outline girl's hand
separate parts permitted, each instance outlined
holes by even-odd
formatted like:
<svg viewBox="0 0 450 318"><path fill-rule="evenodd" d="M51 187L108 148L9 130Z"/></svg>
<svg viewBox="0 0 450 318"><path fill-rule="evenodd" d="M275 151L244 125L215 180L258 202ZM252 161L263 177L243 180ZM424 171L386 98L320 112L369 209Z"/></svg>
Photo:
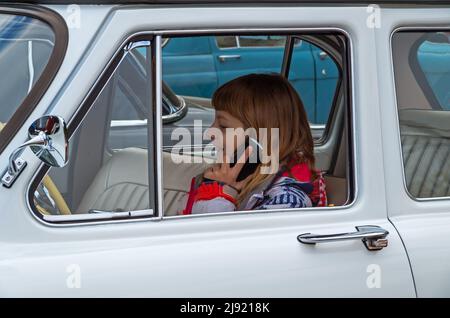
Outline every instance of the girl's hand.
<svg viewBox="0 0 450 318"><path fill-rule="evenodd" d="M225 183L238 191L239 191L251 180L251 175L245 179L239 182L236 180L245 163L250 156L253 150L251 146L248 146L244 152L238 160L236 164L232 168L226 160L225 153L223 156L223 162L214 165L207 169L204 173L204 177L213 180Z"/></svg>

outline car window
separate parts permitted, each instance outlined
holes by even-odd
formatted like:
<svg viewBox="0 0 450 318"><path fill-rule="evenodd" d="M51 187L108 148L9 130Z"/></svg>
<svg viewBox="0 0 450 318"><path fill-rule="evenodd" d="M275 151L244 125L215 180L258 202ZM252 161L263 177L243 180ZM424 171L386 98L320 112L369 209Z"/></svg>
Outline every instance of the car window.
<svg viewBox="0 0 450 318"><path fill-rule="evenodd" d="M223 49L229 48L238 47L238 37L236 36L216 36L216 39L218 48Z"/></svg>
<svg viewBox="0 0 450 318"><path fill-rule="evenodd" d="M0 111L0 128L2 128L10 119L30 92L41 75L48 62L54 48L55 41L55 37L54 33L49 25L37 19L27 16L0 14L0 75L1 79L0 92L0 98L1 102Z"/></svg>
<svg viewBox="0 0 450 318"><path fill-rule="evenodd" d="M237 78L254 74L280 77L287 36L283 35L216 35L182 36L178 35L168 40L162 51L162 78L169 88L186 102L187 114L180 120L163 126L163 146L164 216L183 215L189 201L189 193L196 193L190 187L198 181L209 166L218 159L218 151L207 134L209 126L220 127L217 123L216 111L212 104L212 96L223 85ZM294 46L288 79L299 96L307 113L306 124L311 130L320 129L326 124L333 104L341 74L338 66L334 59L313 43L294 36ZM345 198L333 199L332 205L344 205L349 196L349 191L343 191ZM338 177L329 182L345 188L348 184L346 178ZM327 171L330 167L324 157L316 160L326 164L319 168ZM291 112L282 120L295 122ZM256 109L252 114L241 114L245 119L259 113ZM312 136L318 139L322 136L322 130ZM278 100L272 102L275 110L277 106ZM347 175L345 171L341 171L340 175ZM342 159L346 160L345 150ZM347 165L343 163L342 168L346 169ZM329 155L324 153L317 157ZM234 87L238 92L240 87Z"/></svg>
<svg viewBox="0 0 450 318"><path fill-rule="evenodd" d="M153 130L152 121L148 124L151 103L150 94L152 85L150 68L152 64L147 61L147 51L150 47L139 48L144 54L137 60L137 48L131 49L123 58L117 57L119 63L104 86L98 88L99 93L78 127L70 137L69 158L68 163L64 168L50 169L34 191L32 200L38 215L48 221L62 222L69 221L126 218L136 216L152 216L154 209L154 190L153 179L149 184L149 164L153 164L153 160L149 160L149 152L154 155L148 132ZM143 123L130 120L136 118L143 120Z"/></svg>
<svg viewBox="0 0 450 318"><path fill-rule="evenodd" d="M441 198L450 196L450 109L448 105L450 94L450 47L448 39L448 32L397 32L393 38L393 50L396 91L404 173L406 187L411 197L416 198Z"/></svg>

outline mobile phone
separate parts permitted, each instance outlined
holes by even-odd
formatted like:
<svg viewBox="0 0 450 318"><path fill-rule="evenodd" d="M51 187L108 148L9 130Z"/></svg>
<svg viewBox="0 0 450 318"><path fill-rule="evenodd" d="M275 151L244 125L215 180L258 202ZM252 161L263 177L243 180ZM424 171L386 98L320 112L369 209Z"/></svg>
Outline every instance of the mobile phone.
<svg viewBox="0 0 450 318"><path fill-rule="evenodd" d="M246 149L250 146L252 146L252 152L250 156L246 161L239 174L236 180L240 182L255 172L257 168L261 163L262 152L263 148L256 140L252 138L247 136L244 143L237 148L233 155L233 159L231 163L230 162L230 167L236 166L235 165Z"/></svg>

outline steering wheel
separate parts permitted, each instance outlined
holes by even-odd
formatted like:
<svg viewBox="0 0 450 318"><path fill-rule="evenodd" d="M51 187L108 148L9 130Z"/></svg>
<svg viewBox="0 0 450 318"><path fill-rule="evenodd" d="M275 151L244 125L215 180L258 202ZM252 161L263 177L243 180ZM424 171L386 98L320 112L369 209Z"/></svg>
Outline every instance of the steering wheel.
<svg viewBox="0 0 450 318"><path fill-rule="evenodd" d="M51 178L47 175L45 175L42 181L44 187L48 190L49 194L54 201L56 206L58 209L61 215L68 215L72 214L64 198Z"/></svg>
<svg viewBox="0 0 450 318"><path fill-rule="evenodd" d="M72 214L64 198L51 178L47 175L45 175L42 181L42 182L44 186L47 190L49 194L54 201L56 206L62 215L68 215ZM50 214L47 210L42 207L38 205L36 206L39 212L43 214ZM4 128L6 124L0 122L0 131Z"/></svg>

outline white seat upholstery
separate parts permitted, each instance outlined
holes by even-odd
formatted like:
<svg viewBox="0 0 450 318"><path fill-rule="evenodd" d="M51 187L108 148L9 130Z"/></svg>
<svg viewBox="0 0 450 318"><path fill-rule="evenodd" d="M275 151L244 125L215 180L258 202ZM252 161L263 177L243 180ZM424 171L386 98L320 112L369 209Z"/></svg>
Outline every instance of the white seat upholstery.
<svg viewBox="0 0 450 318"><path fill-rule="evenodd" d="M125 148L114 153L112 157L99 171L85 194L76 213L87 213L90 209L109 210L115 210L119 209L124 211L145 209L149 208L148 195L147 158L147 150L138 148ZM164 170L163 174L164 194L164 203L165 215L175 215L184 208L192 178L205 170L207 163L198 163L190 162L193 157L175 155L179 161L183 159L185 162L178 164L171 159L171 154L163 152L163 162Z"/></svg>
<svg viewBox="0 0 450 318"><path fill-rule="evenodd" d="M423 110L413 109L407 109L399 111L402 148L406 181L409 192L415 197L433 197L450 196L450 111Z"/></svg>
<svg viewBox="0 0 450 318"><path fill-rule="evenodd" d="M147 150L136 148L126 148L114 153L112 157L99 171L91 184L87 190L77 210L77 213L86 213L91 209L108 210L115 210L119 209L125 211L147 209L149 208L148 196L147 155Z"/></svg>

